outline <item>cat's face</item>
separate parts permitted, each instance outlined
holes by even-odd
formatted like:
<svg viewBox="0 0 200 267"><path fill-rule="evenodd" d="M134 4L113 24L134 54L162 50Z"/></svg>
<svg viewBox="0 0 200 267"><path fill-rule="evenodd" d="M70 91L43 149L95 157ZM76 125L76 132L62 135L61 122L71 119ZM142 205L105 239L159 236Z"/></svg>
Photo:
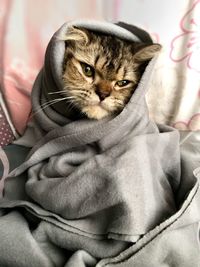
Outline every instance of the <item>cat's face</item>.
<svg viewBox="0 0 200 267"><path fill-rule="evenodd" d="M66 47L63 76L64 88L65 93L71 104L76 106L80 112L85 114L88 118L95 119L100 119L112 113L119 113L124 107L130 98L141 77L141 65L149 60L154 56L156 52L160 50L160 45L156 44L145 47L140 44L135 44L121 40L112 36L108 36L75 28L74 27L69 29L68 35L66 37Z"/></svg>

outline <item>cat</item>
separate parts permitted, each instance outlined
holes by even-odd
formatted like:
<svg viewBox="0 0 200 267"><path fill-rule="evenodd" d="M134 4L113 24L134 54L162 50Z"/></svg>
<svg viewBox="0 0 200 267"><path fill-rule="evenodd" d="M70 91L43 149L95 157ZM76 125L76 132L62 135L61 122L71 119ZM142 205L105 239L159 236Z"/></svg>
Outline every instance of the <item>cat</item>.
<svg viewBox="0 0 200 267"><path fill-rule="evenodd" d="M71 26L68 31L65 37L66 46L65 51L65 56L63 66L63 85L64 89L62 93L66 100L66 106L67 116L74 119L86 118L99 120L111 114L116 114L120 113L131 97L141 78L143 71L150 60L161 50L161 44L148 44L126 41L114 36ZM54 105L59 111L59 103Z"/></svg>

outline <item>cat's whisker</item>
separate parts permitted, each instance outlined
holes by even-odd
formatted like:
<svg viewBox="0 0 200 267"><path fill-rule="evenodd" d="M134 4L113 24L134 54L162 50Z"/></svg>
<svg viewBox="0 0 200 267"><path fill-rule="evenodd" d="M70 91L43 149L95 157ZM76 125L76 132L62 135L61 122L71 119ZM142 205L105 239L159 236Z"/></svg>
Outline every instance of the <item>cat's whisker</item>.
<svg viewBox="0 0 200 267"><path fill-rule="evenodd" d="M71 87L70 90L70 94L72 94L72 97L76 97L77 98L78 97L82 97L83 100L85 96L88 96L88 92L81 88L79 89ZM68 89L69 92L69 90L66 86L65 93ZM74 96L73 95L74 93Z"/></svg>
<svg viewBox="0 0 200 267"><path fill-rule="evenodd" d="M71 102L69 106L68 107L69 112L70 111L74 108L72 107L77 107L74 105L75 104Z"/></svg>
<svg viewBox="0 0 200 267"><path fill-rule="evenodd" d="M45 108L51 105L60 101L62 100L59 99L56 99L49 101L42 104L41 103L41 108Z"/></svg>
<svg viewBox="0 0 200 267"><path fill-rule="evenodd" d="M66 97L61 97L63 98L59 98L48 101L42 104L41 103L41 107L43 107L47 105L49 106L50 105L56 103L60 101L66 100L68 98Z"/></svg>
<svg viewBox="0 0 200 267"><path fill-rule="evenodd" d="M76 99L76 97L74 96L69 96L71 97L66 97L65 100L69 100L70 101Z"/></svg>
<svg viewBox="0 0 200 267"><path fill-rule="evenodd" d="M82 100L86 100L84 99L86 98L80 95L76 96L77 101L78 99Z"/></svg>
<svg viewBox="0 0 200 267"><path fill-rule="evenodd" d="M50 95L57 94L66 93L66 90L58 90L60 91L51 92L47 93Z"/></svg>
<svg viewBox="0 0 200 267"><path fill-rule="evenodd" d="M68 96L62 97L68 100L69 99L70 100L76 98L76 96L75 96L71 95L73 96ZM48 93L51 94L58 94L60 92L56 92L54 93Z"/></svg>
<svg viewBox="0 0 200 267"><path fill-rule="evenodd" d="M78 99L75 99L71 101L70 102L68 106L69 111L70 111L74 108L72 107L77 107L79 103L80 102L76 100Z"/></svg>
<svg viewBox="0 0 200 267"><path fill-rule="evenodd" d="M82 89L71 89L70 91L74 93L82 94L87 95L88 93Z"/></svg>
<svg viewBox="0 0 200 267"><path fill-rule="evenodd" d="M41 105L39 109L34 112L31 116L32 117L33 117L38 113L50 106L54 104L58 103L62 101L67 100L68 97L62 97L64 98L60 98L52 100L51 100L42 104Z"/></svg>
<svg viewBox="0 0 200 267"><path fill-rule="evenodd" d="M118 106L123 107L124 107L124 103L120 101L121 102L117 102Z"/></svg>

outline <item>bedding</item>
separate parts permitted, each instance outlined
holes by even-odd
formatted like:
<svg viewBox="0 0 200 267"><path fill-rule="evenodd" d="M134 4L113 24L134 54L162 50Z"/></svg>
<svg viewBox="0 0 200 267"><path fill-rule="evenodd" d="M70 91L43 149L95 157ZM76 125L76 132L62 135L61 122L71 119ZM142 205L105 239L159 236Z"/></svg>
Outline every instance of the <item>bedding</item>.
<svg viewBox="0 0 200 267"><path fill-rule="evenodd" d="M120 0L116 1L97 1L90 0L84 1L84 7L80 0L71 1L61 0L55 5L54 1L48 0L40 3L40 11L35 1L2 0L0 16L0 54L0 92L0 197L2 197L5 181L7 196L17 202L11 206L1 210L1 227L8 225L7 231L15 249L12 255L3 240L7 240L4 232L0 230L0 250L5 252L4 263L2 258L1 266L10 266L17 260L20 266L27 266L26 260L30 251L34 251L35 261L28 266L79 266L160 266L168 264L170 266L198 266L199 258L199 194L198 183L199 179L200 153L199 147L200 141L200 75L198 27L199 23L200 1L190 0L175 2L170 0L165 3L156 0L150 3L146 1L134 0L130 2ZM180 130L179 137L181 171L179 188L178 192L181 192L179 206L174 214L149 231L143 237L138 235L139 240L135 244L130 242L127 249L121 248L122 252L102 260L98 259L80 247L77 251L66 251L57 236L66 234L66 227L63 232L59 231L67 221L58 224L59 218L52 220L49 214L42 217L37 213L30 208L27 203L27 196L24 191L27 180L26 171L18 176L7 181L8 173L25 161L31 148L41 136L41 132L35 127L35 123L29 123L28 129L24 132L28 121L31 108L30 97L34 80L43 63L44 52L50 36L64 21L81 17L103 19L116 21L124 20L130 23L135 23L150 32L155 41L163 45L163 51L154 63L146 97L151 118L158 123L170 125ZM24 137L15 144L7 145L20 135ZM26 199L25 205L19 205L19 199ZM22 247L19 246L19 241L23 236ZM15 229L20 229L16 233Z"/></svg>
<svg viewBox="0 0 200 267"><path fill-rule="evenodd" d="M4 146L10 143L14 140L14 135L12 131L9 123L3 109L2 105L0 105L0 146Z"/></svg>
<svg viewBox="0 0 200 267"><path fill-rule="evenodd" d="M111 116L99 121L86 119L72 121L58 113L50 107L39 112L35 112L34 119L21 139L5 149L6 158L11 157L11 163L15 151L21 150L20 154L22 157L14 166L21 164L10 173L9 177L5 178L4 195L0 202L0 261L0 265L19 266L105 266L160 266L165 265L181 267L199 266L200 258L199 248L200 198L199 186L200 172L200 141L199 132L181 134L174 128L152 122L149 117L145 96L148 89L152 72L158 59L154 58L148 65L136 90L128 103L121 113L115 117ZM33 112L38 110L46 98L45 91L62 89L61 76L65 45L62 37L70 24L66 22L54 35L48 45L44 65L37 78L33 88L32 98ZM72 24L113 34L131 40L138 38L137 34L120 26L109 23L74 21ZM13 152L8 157L9 149Z"/></svg>

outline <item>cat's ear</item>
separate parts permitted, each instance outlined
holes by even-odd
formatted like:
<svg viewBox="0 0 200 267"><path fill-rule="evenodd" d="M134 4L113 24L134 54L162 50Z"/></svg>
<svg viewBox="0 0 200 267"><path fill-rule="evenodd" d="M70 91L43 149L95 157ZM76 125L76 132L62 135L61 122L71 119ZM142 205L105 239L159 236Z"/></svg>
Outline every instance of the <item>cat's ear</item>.
<svg viewBox="0 0 200 267"><path fill-rule="evenodd" d="M134 56L134 60L139 63L143 63L147 61L149 61L161 50L162 46L159 44L149 44L151 45L147 45L143 47L136 52Z"/></svg>
<svg viewBox="0 0 200 267"><path fill-rule="evenodd" d="M80 42L84 44L85 46L89 41L89 34L87 30L86 29L82 29L72 26L70 26L67 31L67 33L65 37L65 41L78 42Z"/></svg>

